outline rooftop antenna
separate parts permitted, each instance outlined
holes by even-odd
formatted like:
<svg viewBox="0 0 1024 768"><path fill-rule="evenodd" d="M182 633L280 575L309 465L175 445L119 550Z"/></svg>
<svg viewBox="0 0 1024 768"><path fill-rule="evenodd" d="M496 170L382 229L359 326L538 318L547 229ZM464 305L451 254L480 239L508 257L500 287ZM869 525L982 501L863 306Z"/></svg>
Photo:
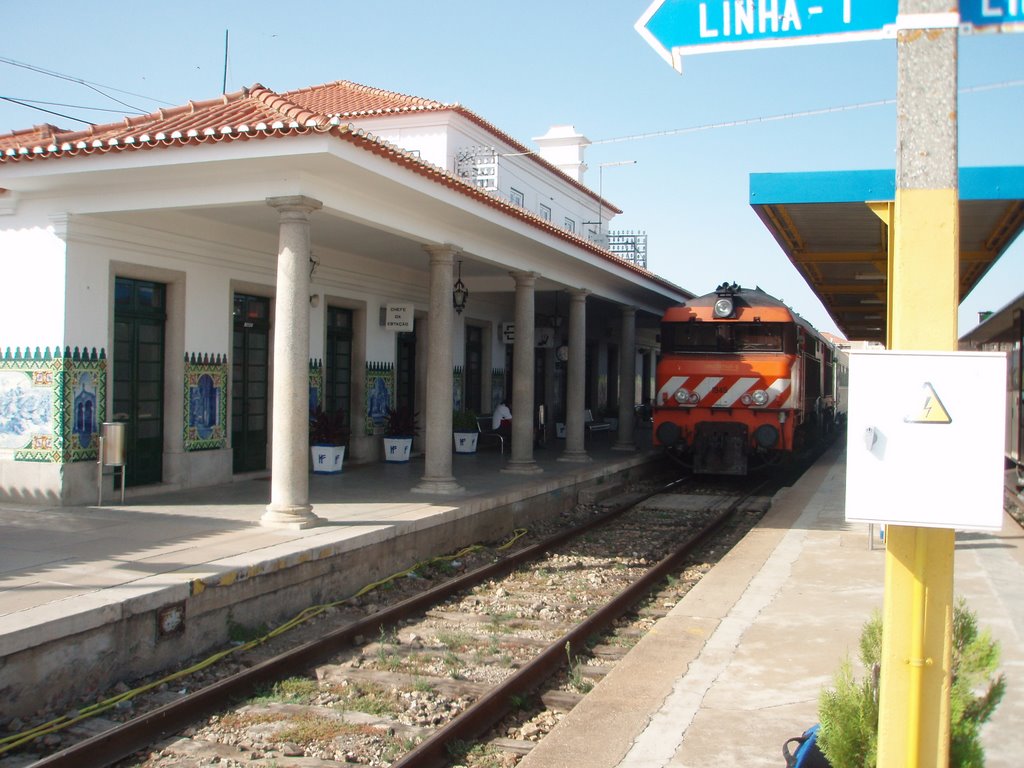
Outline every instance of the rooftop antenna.
<svg viewBox="0 0 1024 768"><path fill-rule="evenodd" d="M223 71L222 90L222 94L226 94L226 84L228 64L229 34L229 30L225 29L224 50L224 60Z"/></svg>

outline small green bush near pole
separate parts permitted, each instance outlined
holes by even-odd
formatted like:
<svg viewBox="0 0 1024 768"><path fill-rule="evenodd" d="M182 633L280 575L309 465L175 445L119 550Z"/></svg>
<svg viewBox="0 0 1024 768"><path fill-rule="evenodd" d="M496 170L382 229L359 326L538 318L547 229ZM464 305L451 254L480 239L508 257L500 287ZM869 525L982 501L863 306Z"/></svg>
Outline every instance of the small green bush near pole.
<svg viewBox="0 0 1024 768"><path fill-rule="evenodd" d="M987 629L979 632L975 615L961 598L954 607L951 682L950 768L983 768L984 752L980 739L981 726L990 718L1005 692L1005 676L996 672L999 662L999 648ZM877 612L864 626L860 640L860 660L871 675L860 681L855 680L849 658L844 661L834 678L834 688L823 690L819 700L820 729L817 744L833 768L874 768L877 759L878 709L878 687L881 652L882 622Z"/></svg>

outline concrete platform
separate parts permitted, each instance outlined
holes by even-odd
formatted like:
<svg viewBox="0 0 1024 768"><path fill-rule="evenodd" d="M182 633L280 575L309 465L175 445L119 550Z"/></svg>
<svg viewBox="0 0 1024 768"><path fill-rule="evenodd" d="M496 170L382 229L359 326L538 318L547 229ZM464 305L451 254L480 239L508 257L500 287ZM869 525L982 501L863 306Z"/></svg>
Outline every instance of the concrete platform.
<svg viewBox="0 0 1024 768"><path fill-rule="evenodd" d="M323 526L301 530L260 527L259 521L271 494L268 477L245 478L227 485L161 494L131 492L124 505L106 498L104 506L66 507L0 505L0 721L64 704L226 643L232 623L255 628L291 618L304 608L348 596L369 584L429 558L473 543L501 540L514 529L601 495L664 465L660 455L646 452L651 432L640 428L636 453L611 450L612 441L596 438L587 442L592 463L559 462L562 442L534 452L542 473L526 475L501 472L509 457L494 450L453 457L455 479L466 491L452 496L413 492L425 472L422 457L405 464L348 465L338 476L311 475L310 495L315 514L327 520Z"/></svg>
<svg viewBox="0 0 1024 768"><path fill-rule="evenodd" d="M838 446L827 453L796 485L779 493L764 520L670 612L520 764L520 768L703 768L717 766L782 768L782 743L817 722L817 697L847 654L855 660L861 626L882 603L885 546L870 547L867 526L848 524L844 521L845 452ZM1024 754L1024 628L1024 530L1007 514L1001 534L959 533L955 556L955 589L1000 643L1008 691L983 735L988 768L1017 768Z"/></svg>

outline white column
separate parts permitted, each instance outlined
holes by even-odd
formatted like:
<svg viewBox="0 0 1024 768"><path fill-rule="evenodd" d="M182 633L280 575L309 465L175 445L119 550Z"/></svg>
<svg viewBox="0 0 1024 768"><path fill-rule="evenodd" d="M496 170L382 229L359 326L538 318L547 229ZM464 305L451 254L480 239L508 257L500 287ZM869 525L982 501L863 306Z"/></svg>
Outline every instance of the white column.
<svg viewBox="0 0 1024 768"><path fill-rule="evenodd" d="M450 245L425 247L430 256L429 313L429 331L426 381L425 472L420 482L413 490L426 493L456 493L466 490L455 481L452 471L453 350L452 345L454 314L452 295L454 280L454 256L460 249Z"/></svg>
<svg viewBox="0 0 1024 768"><path fill-rule="evenodd" d="M619 386L618 433L616 442L613 446L613 450L626 451L636 451L634 437L634 424L636 389L636 343L635 320L636 310L632 307L622 307L621 312L621 334L619 364L620 381Z"/></svg>
<svg viewBox="0 0 1024 768"><path fill-rule="evenodd" d="M588 462L592 460L585 451L584 442L585 376L586 336L586 298L589 292L584 289L570 289L569 326L569 356L567 366L566 429L566 447L558 461L577 462Z"/></svg>
<svg viewBox="0 0 1024 768"><path fill-rule="evenodd" d="M534 388L535 287L537 272L510 272L516 283L515 302L515 336L513 356L514 367L512 389L512 438L511 457L504 471L515 473L536 473L544 471L533 460Z"/></svg>
<svg viewBox="0 0 1024 768"><path fill-rule="evenodd" d="M267 198L267 204L279 211L279 247L277 277L273 383L271 501L261 519L261 525L274 527L309 528L323 521L312 512L309 502L309 349L310 215L323 206L320 201L303 196Z"/></svg>

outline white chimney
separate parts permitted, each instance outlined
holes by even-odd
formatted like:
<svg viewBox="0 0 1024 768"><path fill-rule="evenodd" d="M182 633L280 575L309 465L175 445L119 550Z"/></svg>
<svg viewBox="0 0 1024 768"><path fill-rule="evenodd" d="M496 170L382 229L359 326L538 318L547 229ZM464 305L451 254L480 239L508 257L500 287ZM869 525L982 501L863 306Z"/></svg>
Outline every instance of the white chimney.
<svg viewBox="0 0 1024 768"><path fill-rule="evenodd" d="M578 182L582 182L587 167L583 160L585 148L592 142L580 133L571 125L558 125L551 127L545 135L533 139L539 149L538 155Z"/></svg>

